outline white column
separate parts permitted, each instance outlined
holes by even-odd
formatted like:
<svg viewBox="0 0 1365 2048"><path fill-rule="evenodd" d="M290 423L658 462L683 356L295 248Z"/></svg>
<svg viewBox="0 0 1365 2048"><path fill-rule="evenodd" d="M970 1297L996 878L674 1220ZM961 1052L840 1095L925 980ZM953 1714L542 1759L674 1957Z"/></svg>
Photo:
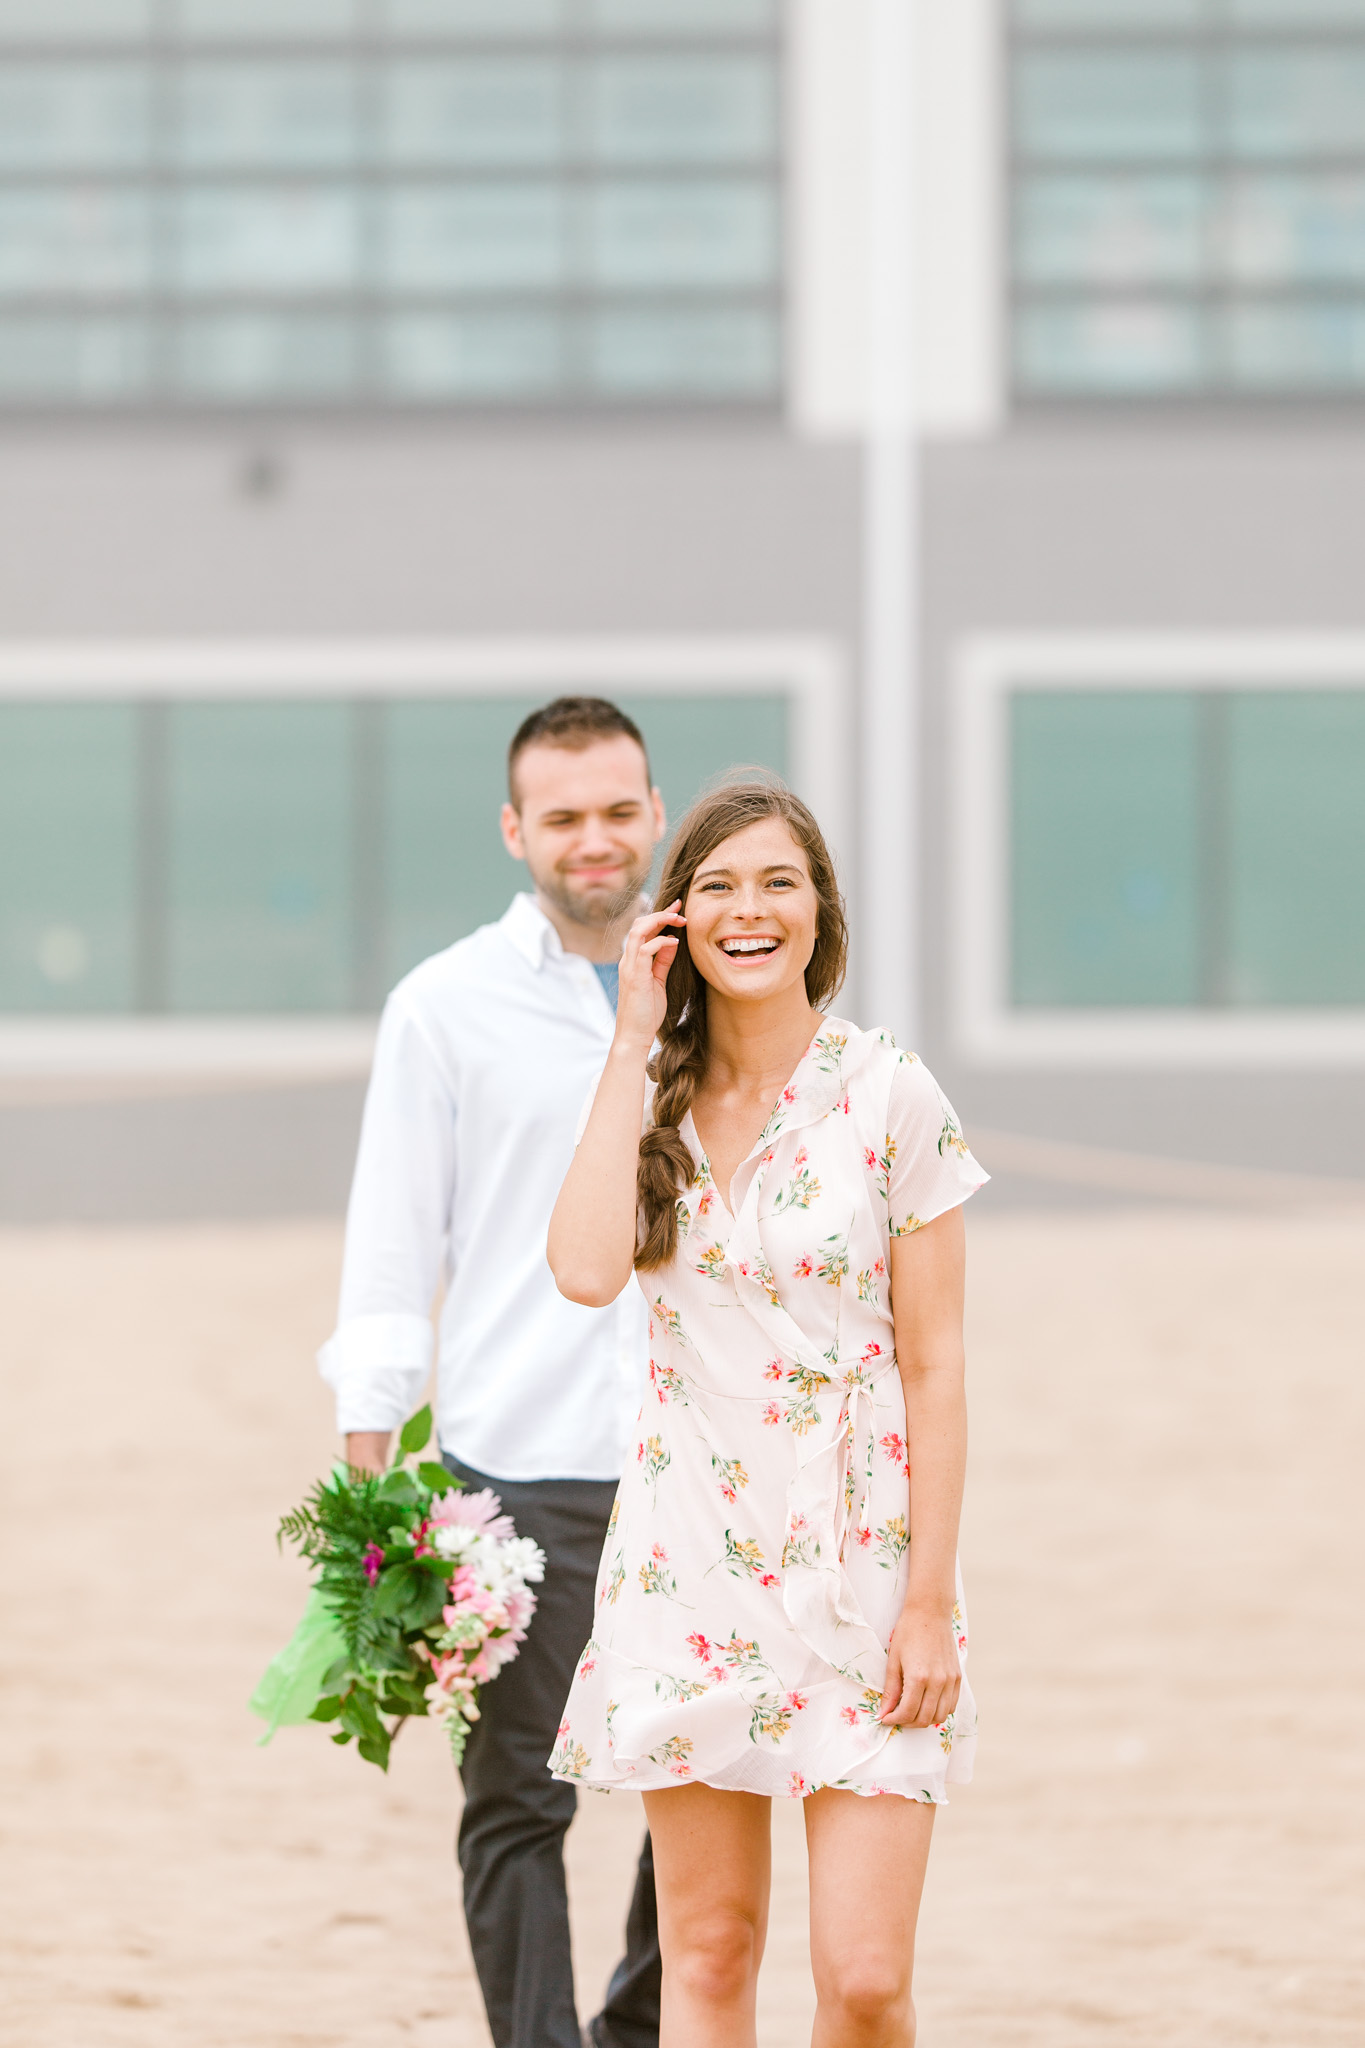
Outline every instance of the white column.
<svg viewBox="0 0 1365 2048"><path fill-rule="evenodd" d="M916 32L914 0L870 0L866 57L866 404L863 455L863 659L858 916L860 993L867 1022L889 1026L907 1046L917 1043L921 1002L919 658L919 481L915 425L916 359L915 74Z"/></svg>

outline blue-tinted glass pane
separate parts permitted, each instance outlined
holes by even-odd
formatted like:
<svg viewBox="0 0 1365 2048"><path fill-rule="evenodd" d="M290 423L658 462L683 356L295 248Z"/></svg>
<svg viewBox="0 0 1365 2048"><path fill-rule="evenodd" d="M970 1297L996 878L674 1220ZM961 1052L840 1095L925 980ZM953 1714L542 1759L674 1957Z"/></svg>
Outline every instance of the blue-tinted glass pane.
<svg viewBox="0 0 1365 2048"><path fill-rule="evenodd" d="M1239 692L1231 702L1229 764L1232 988L1234 1001L1249 1005L1365 1004L1365 691Z"/></svg>
<svg viewBox="0 0 1365 2048"><path fill-rule="evenodd" d="M1233 149L1249 155L1291 157L1340 153L1359 154L1365 146L1365 54L1351 49L1300 51L1282 49L1239 53L1233 58L1230 71L1230 130Z"/></svg>
<svg viewBox="0 0 1365 2048"><path fill-rule="evenodd" d="M388 974L391 983L422 958L450 944L479 925L500 916L517 890L526 887L526 869L505 854L497 820L505 794L505 750L518 724L543 698L394 702L385 710L385 790Z"/></svg>
<svg viewBox="0 0 1365 2048"><path fill-rule="evenodd" d="M590 359L592 383L603 393L642 397L684 394L699 397L760 399L774 392L780 374L777 316L765 311L677 311L666 313L621 309L597 314L590 325Z"/></svg>
<svg viewBox="0 0 1365 2048"><path fill-rule="evenodd" d="M25 41L51 43L80 40L106 42L137 39L150 33L153 0L0 0L0 43Z"/></svg>
<svg viewBox="0 0 1365 2048"><path fill-rule="evenodd" d="M589 118L593 155L605 163L680 164L763 159L776 147L777 115L775 81L771 67L761 59L673 57L604 59L591 74Z"/></svg>
<svg viewBox="0 0 1365 2048"><path fill-rule="evenodd" d="M611 692L613 699L638 724L648 748L653 776L664 800L669 832L678 824L689 805L708 783L730 769L750 766L767 767L784 776L789 772L787 701L783 693L775 691L728 694L721 699L687 693L665 697ZM708 717L708 706L724 703L723 718Z"/></svg>
<svg viewBox="0 0 1365 2048"><path fill-rule="evenodd" d="M137 883L137 714L131 706L0 705L0 1009L15 1011L124 1011L133 1005L135 984L135 914Z"/></svg>
<svg viewBox="0 0 1365 2048"><path fill-rule="evenodd" d="M1208 345L1204 314L1186 305L1137 302L1026 307L1016 314L1014 339L1016 372L1022 385L1039 394L1068 391L1099 395L1176 393L1194 389L1204 380L1208 365Z"/></svg>
<svg viewBox="0 0 1365 2048"><path fill-rule="evenodd" d="M182 319L175 331L176 383L184 393L212 400L295 397L304 400L343 397L355 387L358 370L358 347L354 323L343 316L236 313Z"/></svg>
<svg viewBox="0 0 1365 2048"><path fill-rule="evenodd" d="M384 324L384 375L387 389L396 397L416 401L542 399L557 391L565 376L565 349L562 319L555 313L460 312L395 315Z"/></svg>
<svg viewBox="0 0 1365 2048"><path fill-rule="evenodd" d="M394 63L389 72L386 89L385 148L390 161L401 163L465 164L549 166L557 160L566 145L564 68L546 59L528 58Z"/></svg>
<svg viewBox="0 0 1365 2048"><path fill-rule="evenodd" d="M1053 691L1017 692L1011 705L1012 883L1012 999L1020 1007L1188 1005L1199 995L1199 702L1191 693Z"/></svg>
<svg viewBox="0 0 1365 2048"><path fill-rule="evenodd" d="M1190 156L1198 151L1204 138L1202 65L1196 55L1172 51L1099 54L1065 51L1034 52L1021 56L1015 71L1014 113L1017 145L1031 155L1055 159L1131 160Z"/></svg>
<svg viewBox="0 0 1365 2048"><path fill-rule="evenodd" d="M564 26L567 0L387 0L384 19L394 35L437 36L508 39L546 34Z"/></svg>
<svg viewBox="0 0 1365 2048"><path fill-rule="evenodd" d="M0 193L0 293L9 295L42 294L98 295L135 292L146 288L151 276L152 226L150 204L146 193L91 185L48 190L15 188Z"/></svg>
<svg viewBox="0 0 1365 2048"><path fill-rule="evenodd" d="M1202 27L1207 17L1211 0L1013 0L1014 23L1024 29L1095 33L1118 32L1126 36L1140 30L1158 31Z"/></svg>
<svg viewBox="0 0 1365 2048"><path fill-rule="evenodd" d="M178 29L183 36L193 39L258 41L307 39L332 40L350 36L363 26L358 0L178 0Z"/></svg>
<svg viewBox="0 0 1365 2048"><path fill-rule="evenodd" d="M590 207L591 273L595 282L610 287L724 287L763 286L776 278L778 225L775 196L766 184L745 181L697 180L673 184L641 182L604 187L593 196Z"/></svg>
<svg viewBox="0 0 1365 2048"><path fill-rule="evenodd" d="M256 291L285 294L348 289L357 279L359 236L358 196L349 188L283 186L239 188L189 187L179 195L176 213L176 257L179 283L188 292Z"/></svg>
<svg viewBox="0 0 1365 2048"><path fill-rule="evenodd" d="M478 186L464 189L401 188L391 196L387 207L386 272L390 286L421 290L549 290L564 282L567 269L564 193L549 183Z"/></svg>
<svg viewBox="0 0 1365 2048"><path fill-rule="evenodd" d="M167 968L171 1008L199 1012L306 1011L346 1009L351 999L351 712L344 704L182 704L171 706L169 731Z"/></svg>
<svg viewBox="0 0 1365 2048"><path fill-rule="evenodd" d="M7 316L0 324L0 401L42 403L112 403L140 396L147 391L150 371L150 344L145 322L127 316L54 316Z"/></svg>
<svg viewBox="0 0 1365 2048"><path fill-rule="evenodd" d="M1034 283L1093 283L1109 285L1197 282L1202 270L1206 230L1204 182L1191 176L1038 176L1028 181L1018 195L1015 230L1016 267L1020 277Z"/></svg>
<svg viewBox="0 0 1365 2048"><path fill-rule="evenodd" d="M179 96L178 149L181 160L189 167L334 168L350 165L357 150L357 90L352 67L339 62L190 64L184 68Z"/></svg>
<svg viewBox="0 0 1365 2048"><path fill-rule="evenodd" d="M145 69L125 63L97 65L9 63L0 72L0 167L27 172L66 169L141 167L147 161L150 143L150 83Z"/></svg>
<svg viewBox="0 0 1365 2048"><path fill-rule="evenodd" d="M673 38L692 35L709 38L774 32L778 19L778 0L588 0L587 17L597 30L639 36L658 35Z"/></svg>
<svg viewBox="0 0 1365 2048"><path fill-rule="evenodd" d="M1235 382L1243 388L1288 391L1356 389L1365 384L1365 303L1322 303L1232 307L1227 317L1229 358Z"/></svg>
<svg viewBox="0 0 1365 2048"><path fill-rule="evenodd" d="M1225 248L1227 272L1240 282L1261 285L1355 281L1365 278L1365 176L1353 173L1310 177L1241 178L1230 194Z"/></svg>

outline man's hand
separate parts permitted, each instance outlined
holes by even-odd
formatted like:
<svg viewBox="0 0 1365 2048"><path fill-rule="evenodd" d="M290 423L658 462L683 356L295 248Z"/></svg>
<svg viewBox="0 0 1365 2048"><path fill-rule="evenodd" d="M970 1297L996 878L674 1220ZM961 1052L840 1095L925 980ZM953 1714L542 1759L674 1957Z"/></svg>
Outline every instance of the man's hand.
<svg viewBox="0 0 1365 2048"><path fill-rule="evenodd" d="M352 1468L367 1472L382 1473L388 1469L391 1432L349 1432L346 1437L346 1462Z"/></svg>

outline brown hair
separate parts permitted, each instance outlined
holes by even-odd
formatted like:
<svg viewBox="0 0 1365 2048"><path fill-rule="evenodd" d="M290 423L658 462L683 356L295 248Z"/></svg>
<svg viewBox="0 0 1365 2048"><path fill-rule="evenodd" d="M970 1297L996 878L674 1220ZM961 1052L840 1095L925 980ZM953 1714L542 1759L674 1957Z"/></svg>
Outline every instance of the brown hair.
<svg viewBox="0 0 1365 2048"><path fill-rule="evenodd" d="M652 785L647 749L640 729L626 713L607 699L591 696L563 696L529 714L516 731L509 746L507 764L509 799L515 808L519 805L514 771L520 754L533 744L549 745L579 751L600 740L623 736L630 738L639 746L644 759L646 782Z"/></svg>
<svg viewBox="0 0 1365 2048"><path fill-rule="evenodd" d="M671 1263L677 1247L679 1197L694 1176L694 1163L678 1128L707 1069L707 984L690 959L685 928L667 978L667 1007L648 1072L655 1085L652 1123L641 1138L637 1176L639 1223L635 1264L643 1271ZM848 939L845 909L831 856L813 813L776 777L728 783L700 797L680 822L666 855L655 908L686 900L696 871L724 840L766 818L782 819L806 855L818 903L815 946L804 976L808 1000L817 1008L831 1000L844 978Z"/></svg>

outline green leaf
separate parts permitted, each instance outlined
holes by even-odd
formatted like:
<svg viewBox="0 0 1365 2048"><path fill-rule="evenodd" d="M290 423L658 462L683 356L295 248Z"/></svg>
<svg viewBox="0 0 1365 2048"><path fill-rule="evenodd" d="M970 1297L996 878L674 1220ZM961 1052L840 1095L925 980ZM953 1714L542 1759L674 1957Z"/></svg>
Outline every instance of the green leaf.
<svg viewBox="0 0 1365 2048"><path fill-rule="evenodd" d="M339 1696L333 1695L321 1699L308 1718L320 1722L326 1722L338 1719L341 1712L341 1700Z"/></svg>
<svg viewBox="0 0 1365 2048"><path fill-rule="evenodd" d="M417 1476L420 1482L431 1490L434 1494L443 1495L457 1488L458 1483L455 1478L442 1464L423 1460L417 1468Z"/></svg>
<svg viewBox="0 0 1365 2048"><path fill-rule="evenodd" d="M377 1736L369 1736L360 1738L357 1745L360 1756L365 1760L374 1764L386 1772L389 1764L390 1740L387 1734L382 1732Z"/></svg>
<svg viewBox="0 0 1365 2048"><path fill-rule="evenodd" d="M430 1439L432 1430L432 1408L427 1404L414 1414L403 1427L399 1436L399 1454L405 1456L419 1452L425 1448Z"/></svg>
<svg viewBox="0 0 1365 2048"><path fill-rule="evenodd" d="M334 1733L331 1738L334 1743L343 1746L349 1743L352 1738L350 1734L345 1731Z"/></svg>
<svg viewBox="0 0 1365 2048"><path fill-rule="evenodd" d="M379 1484L376 1490L376 1496L390 1507L416 1507L422 1503L423 1498L411 1474L401 1467L390 1471Z"/></svg>

